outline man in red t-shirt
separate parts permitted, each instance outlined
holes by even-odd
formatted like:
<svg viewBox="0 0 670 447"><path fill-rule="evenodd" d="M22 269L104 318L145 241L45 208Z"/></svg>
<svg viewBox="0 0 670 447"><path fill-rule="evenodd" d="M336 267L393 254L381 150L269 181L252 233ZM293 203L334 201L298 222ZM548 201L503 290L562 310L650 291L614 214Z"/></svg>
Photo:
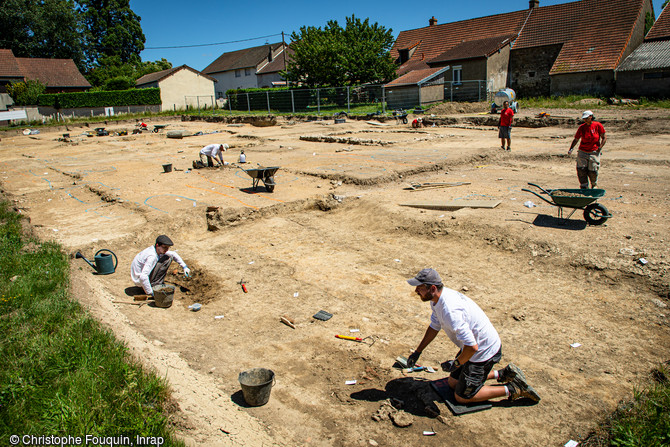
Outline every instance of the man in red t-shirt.
<svg viewBox="0 0 670 447"><path fill-rule="evenodd" d="M578 151L578 155L576 164L577 174L580 184L580 188L589 188L589 179L591 183L591 188L596 188L599 168L600 164L600 156L602 148L607 140L605 129L601 123L594 121L593 111L588 110L583 113L582 118L584 122L578 129L573 140L570 148L567 154L571 154L577 143L581 140Z"/></svg>
<svg viewBox="0 0 670 447"><path fill-rule="evenodd" d="M499 131L499 137L501 140L501 149L505 150L505 140L507 143L507 151L511 151L511 128L513 120L514 114L513 110L509 108L509 104L508 100L503 102L503 107L500 114L500 119L498 127Z"/></svg>

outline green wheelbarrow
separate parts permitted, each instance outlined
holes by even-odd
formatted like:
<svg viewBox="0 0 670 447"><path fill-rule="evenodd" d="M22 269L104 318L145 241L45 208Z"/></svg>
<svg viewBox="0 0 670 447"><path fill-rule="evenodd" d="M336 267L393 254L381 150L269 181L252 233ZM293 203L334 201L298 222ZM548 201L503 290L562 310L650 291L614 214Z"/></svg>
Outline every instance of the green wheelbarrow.
<svg viewBox="0 0 670 447"><path fill-rule="evenodd" d="M528 185L538 188L540 193L523 187L522 191L528 192L536 196L551 205L558 207L558 217L561 219L569 219L578 209L583 211L583 215L586 222L591 225L600 225L604 223L612 216L604 205L595 202L600 198L604 196L606 191L603 189L553 189L547 190L534 183L528 183ZM565 218L563 215L563 208L573 209ZM541 194L548 196L548 199Z"/></svg>

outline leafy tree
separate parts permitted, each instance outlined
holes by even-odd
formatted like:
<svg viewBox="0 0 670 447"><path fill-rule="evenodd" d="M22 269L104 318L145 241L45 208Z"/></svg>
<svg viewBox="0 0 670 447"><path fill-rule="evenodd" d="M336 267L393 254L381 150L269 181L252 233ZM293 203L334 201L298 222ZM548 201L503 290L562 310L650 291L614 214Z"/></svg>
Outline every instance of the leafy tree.
<svg viewBox="0 0 670 447"><path fill-rule="evenodd" d="M140 25L141 18L132 11L129 4L129 0L78 0L78 9L81 14L84 27L83 39L86 57L85 64L88 72L104 64L109 66L112 61L118 61L119 65L129 63L137 64L140 60L139 55L144 48L145 38Z"/></svg>
<svg viewBox="0 0 670 447"><path fill-rule="evenodd" d="M670 0L665 0L663 3L661 8L664 9L669 2L670 4Z"/></svg>
<svg viewBox="0 0 670 447"><path fill-rule="evenodd" d="M0 0L0 48L10 48L16 57L33 57L73 59L76 65L82 70L84 61L83 44L81 39L82 25L73 0Z"/></svg>
<svg viewBox="0 0 670 447"><path fill-rule="evenodd" d="M655 22L654 16L651 12L647 12L645 16L645 24L644 33L645 37L646 35L652 27Z"/></svg>
<svg viewBox="0 0 670 447"><path fill-rule="evenodd" d="M293 32L291 36L293 53L287 64L286 71L281 74L290 82L301 82L309 86L338 86L380 82L392 79L395 75L395 65L390 56L390 49L393 44L392 30L376 24L371 25L368 19L361 21L353 15L346 18L346 25L344 29L335 21L328 21L325 27L301 27L299 32Z"/></svg>
<svg viewBox="0 0 670 447"><path fill-rule="evenodd" d="M6 86L7 91L16 105L36 105L38 96L44 93L46 86L35 80L28 80L25 82L13 82Z"/></svg>

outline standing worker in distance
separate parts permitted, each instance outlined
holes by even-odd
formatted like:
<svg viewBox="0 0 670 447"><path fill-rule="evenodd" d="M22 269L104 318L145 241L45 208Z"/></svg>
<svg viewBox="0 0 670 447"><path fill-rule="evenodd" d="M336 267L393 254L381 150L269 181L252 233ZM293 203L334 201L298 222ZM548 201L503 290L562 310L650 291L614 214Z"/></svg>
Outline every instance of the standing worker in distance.
<svg viewBox="0 0 670 447"><path fill-rule="evenodd" d="M161 235L157 237L154 245L147 248L136 255L131 264L131 277L136 285L142 287L147 295L153 296L153 286L164 284L164 280L173 259L183 268L184 275L188 277L190 274L190 270L179 255L174 251L169 251L170 247L174 245L171 239L165 235Z"/></svg>
<svg viewBox="0 0 670 447"><path fill-rule="evenodd" d="M501 341L499 335L482 309L471 299L457 291L444 287L440 275L433 269L427 268L420 271L414 278L407 280L409 284L416 287L415 291L424 302L430 302L432 310L431 321L422 340L416 349L408 358L407 364L409 368L415 365L424 349L434 340L440 330L444 331L451 340L460 350L454 359L441 364L442 370L451 373L448 381L449 385L454 391L456 401L463 403L481 402L500 397L508 397L510 401L525 397L539 403L540 398L533 388L527 384L524 373L512 363L501 370L493 371L493 366L501 360ZM488 379L494 379L503 386L485 385Z"/></svg>
<svg viewBox="0 0 670 447"><path fill-rule="evenodd" d="M200 157L202 164L210 167L214 167L214 162L216 159L218 167L224 164L222 156L222 152L226 151L230 147L226 144L211 144L204 147L200 150Z"/></svg>
<svg viewBox="0 0 670 447"><path fill-rule="evenodd" d="M577 143L581 140L578 150L576 165L577 174L581 189L585 189L589 187L589 179L591 183L591 188L596 188L600 163L600 155L603 147L607 140L606 132L603 126L600 122L594 121L593 111L587 110L582 113L583 124L579 127L571 144L568 154L571 154Z"/></svg>
<svg viewBox="0 0 670 447"><path fill-rule="evenodd" d="M499 131L499 137L501 140L501 149L505 150L505 141L507 144L507 151L511 151L511 129L513 121L514 114L513 110L509 106L509 101L503 101L503 107L500 113L500 119L498 127Z"/></svg>

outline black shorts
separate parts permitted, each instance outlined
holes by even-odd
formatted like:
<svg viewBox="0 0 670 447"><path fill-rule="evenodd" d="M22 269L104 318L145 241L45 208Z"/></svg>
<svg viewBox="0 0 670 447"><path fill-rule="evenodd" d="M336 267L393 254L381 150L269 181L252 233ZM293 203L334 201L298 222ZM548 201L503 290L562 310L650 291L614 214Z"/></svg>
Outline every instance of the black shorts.
<svg viewBox="0 0 670 447"><path fill-rule="evenodd" d="M451 373L451 377L458 380L454 393L464 399L470 399L476 395L483 386L494 365L501 360L501 348L492 358L484 362L471 362L469 361Z"/></svg>

